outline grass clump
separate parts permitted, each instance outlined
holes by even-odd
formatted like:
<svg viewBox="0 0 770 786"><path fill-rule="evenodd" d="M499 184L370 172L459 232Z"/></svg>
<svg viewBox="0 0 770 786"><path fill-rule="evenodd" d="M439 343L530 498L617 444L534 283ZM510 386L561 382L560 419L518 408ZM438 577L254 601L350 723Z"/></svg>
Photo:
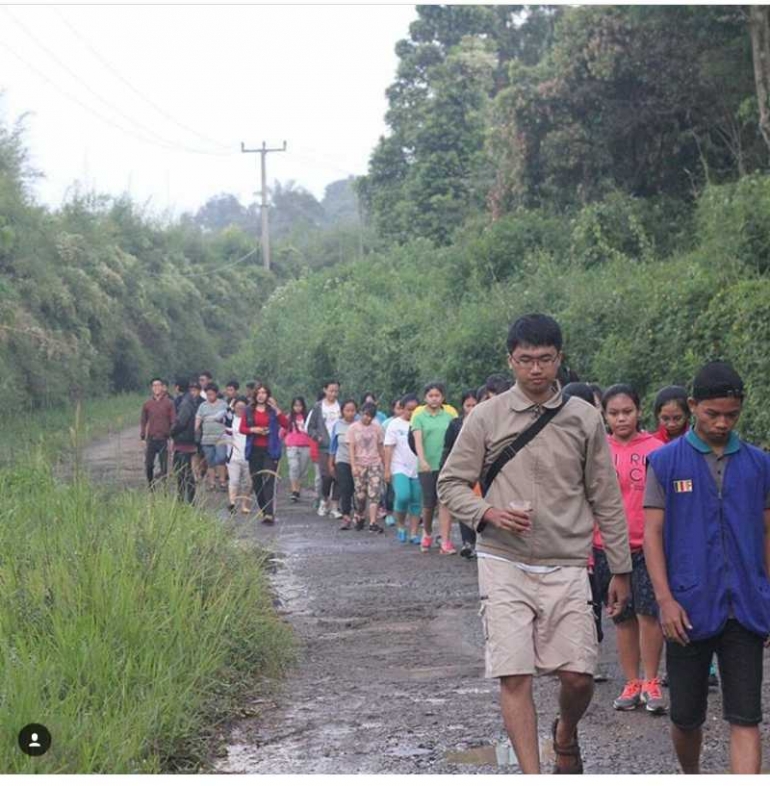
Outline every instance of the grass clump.
<svg viewBox="0 0 770 786"><path fill-rule="evenodd" d="M39 461L0 472L0 594L0 771L7 773L148 773L177 768L181 757L187 770L196 768L206 756L200 744L227 707L227 699L259 676L277 676L292 656L291 633L273 610L263 567L255 553L242 550L217 520L168 496L130 493L108 495L80 481L68 486L57 482L46 462ZM45 757L27 758L15 743L19 730L30 722L44 723L52 733L53 745Z"/></svg>

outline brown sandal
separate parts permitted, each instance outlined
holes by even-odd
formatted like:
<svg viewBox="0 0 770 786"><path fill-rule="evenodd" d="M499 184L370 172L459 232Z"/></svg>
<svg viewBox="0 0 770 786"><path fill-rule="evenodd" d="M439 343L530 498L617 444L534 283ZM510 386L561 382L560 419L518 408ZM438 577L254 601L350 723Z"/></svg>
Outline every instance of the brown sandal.
<svg viewBox="0 0 770 786"><path fill-rule="evenodd" d="M583 774L583 764L578 739L577 731L575 731L575 735L571 744L566 746L557 745L556 736L559 720L558 715L552 726L553 748L556 756L562 756L571 757L574 761L573 767L563 768L555 764L553 774L565 774L572 775Z"/></svg>

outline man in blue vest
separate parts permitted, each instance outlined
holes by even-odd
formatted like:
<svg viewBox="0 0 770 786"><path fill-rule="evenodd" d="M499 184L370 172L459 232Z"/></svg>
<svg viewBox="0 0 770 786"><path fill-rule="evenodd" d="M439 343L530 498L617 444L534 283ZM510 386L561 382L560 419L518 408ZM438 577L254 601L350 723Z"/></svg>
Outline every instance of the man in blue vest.
<svg viewBox="0 0 770 786"><path fill-rule="evenodd" d="M696 375L689 404L695 419L693 430L650 455L645 494L645 557L660 611L660 621L667 641L666 656L669 681L673 745L684 773L699 773L703 723L706 719L709 665L716 652L722 680L724 717L730 725L730 764L732 773L760 773L761 761L760 725L763 654L770 628L770 456L740 439L734 430L741 413L744 396L744 382L729 364L718 361L707 364Z"/></svg>

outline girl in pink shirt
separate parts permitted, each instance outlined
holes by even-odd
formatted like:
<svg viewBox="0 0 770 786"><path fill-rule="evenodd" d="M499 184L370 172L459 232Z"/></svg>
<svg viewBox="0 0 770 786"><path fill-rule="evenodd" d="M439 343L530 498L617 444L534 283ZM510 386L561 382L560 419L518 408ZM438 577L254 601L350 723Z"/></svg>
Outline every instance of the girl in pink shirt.
<svg viewBox="0 0 770 786"><path fill-rule="evenodd" d="M286 450L291 488L291 502L298 502L300 498L302 480L306 476L311 460L311 440L307 433L306 425L307 421L307 407L303 397L295 397L292 402L288 427L283 434Z"/></svg>
<svg viewBox="0 0 770 786"><path fill-rule="evenodd" d="M613 385L603 394L602 405L610 434L608 439L617 474L629 529L629 538L632 555L632 592L627 607L614 621L616 625L618 654L627 684L612 706L619 710L632 710L643 704L651 714L663 714L666 710L658 675L663 645L663 636L658 620L658 608L644 559L643 547L644 527L644 511L643 504L648 454L664 445L656 437L640 429L641 408L639 396L629 385ZM611 576L599 532L595 528L594 537L595 573L602 595L606 596ZM640 679L640 662L643 675Z"/></svg>

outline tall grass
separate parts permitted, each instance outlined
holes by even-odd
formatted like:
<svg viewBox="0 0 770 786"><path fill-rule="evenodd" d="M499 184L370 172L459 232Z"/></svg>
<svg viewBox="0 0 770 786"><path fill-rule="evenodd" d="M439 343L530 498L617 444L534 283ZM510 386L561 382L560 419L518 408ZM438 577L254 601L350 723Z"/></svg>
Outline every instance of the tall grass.
<svg viewBox="0 0 770 786"><path fill-rule="evenodd" d="M32 411L8 407L0 415L0 466L8 466L24 460L33 453L38 452L53 460L73 451L91 439L116 433L133 423L137 425L137 437L139 433L139 422L142 403L149 397L146 393L125 393L106 397L86 399L80 405L73 401L69 406Z"/></svg>
<svg viewBox="0 0 770 786"><path fill-rule="evenodd" d="M94 489L81 479L67 486L56 480L46 461L38 459L0 472L0 702L0 773L156 772L166 770L182 757L190 768L201 760L200 740L223 707L222 699L260 675L278 675L291 655L291 632L274 614L264 572L256 555L239 548L222 525L207 515L162 494L127 493L116 495ZM45 756L30 759L17 748L16 735L25 724L42 723L50 729L54 744Z"/></svg>

